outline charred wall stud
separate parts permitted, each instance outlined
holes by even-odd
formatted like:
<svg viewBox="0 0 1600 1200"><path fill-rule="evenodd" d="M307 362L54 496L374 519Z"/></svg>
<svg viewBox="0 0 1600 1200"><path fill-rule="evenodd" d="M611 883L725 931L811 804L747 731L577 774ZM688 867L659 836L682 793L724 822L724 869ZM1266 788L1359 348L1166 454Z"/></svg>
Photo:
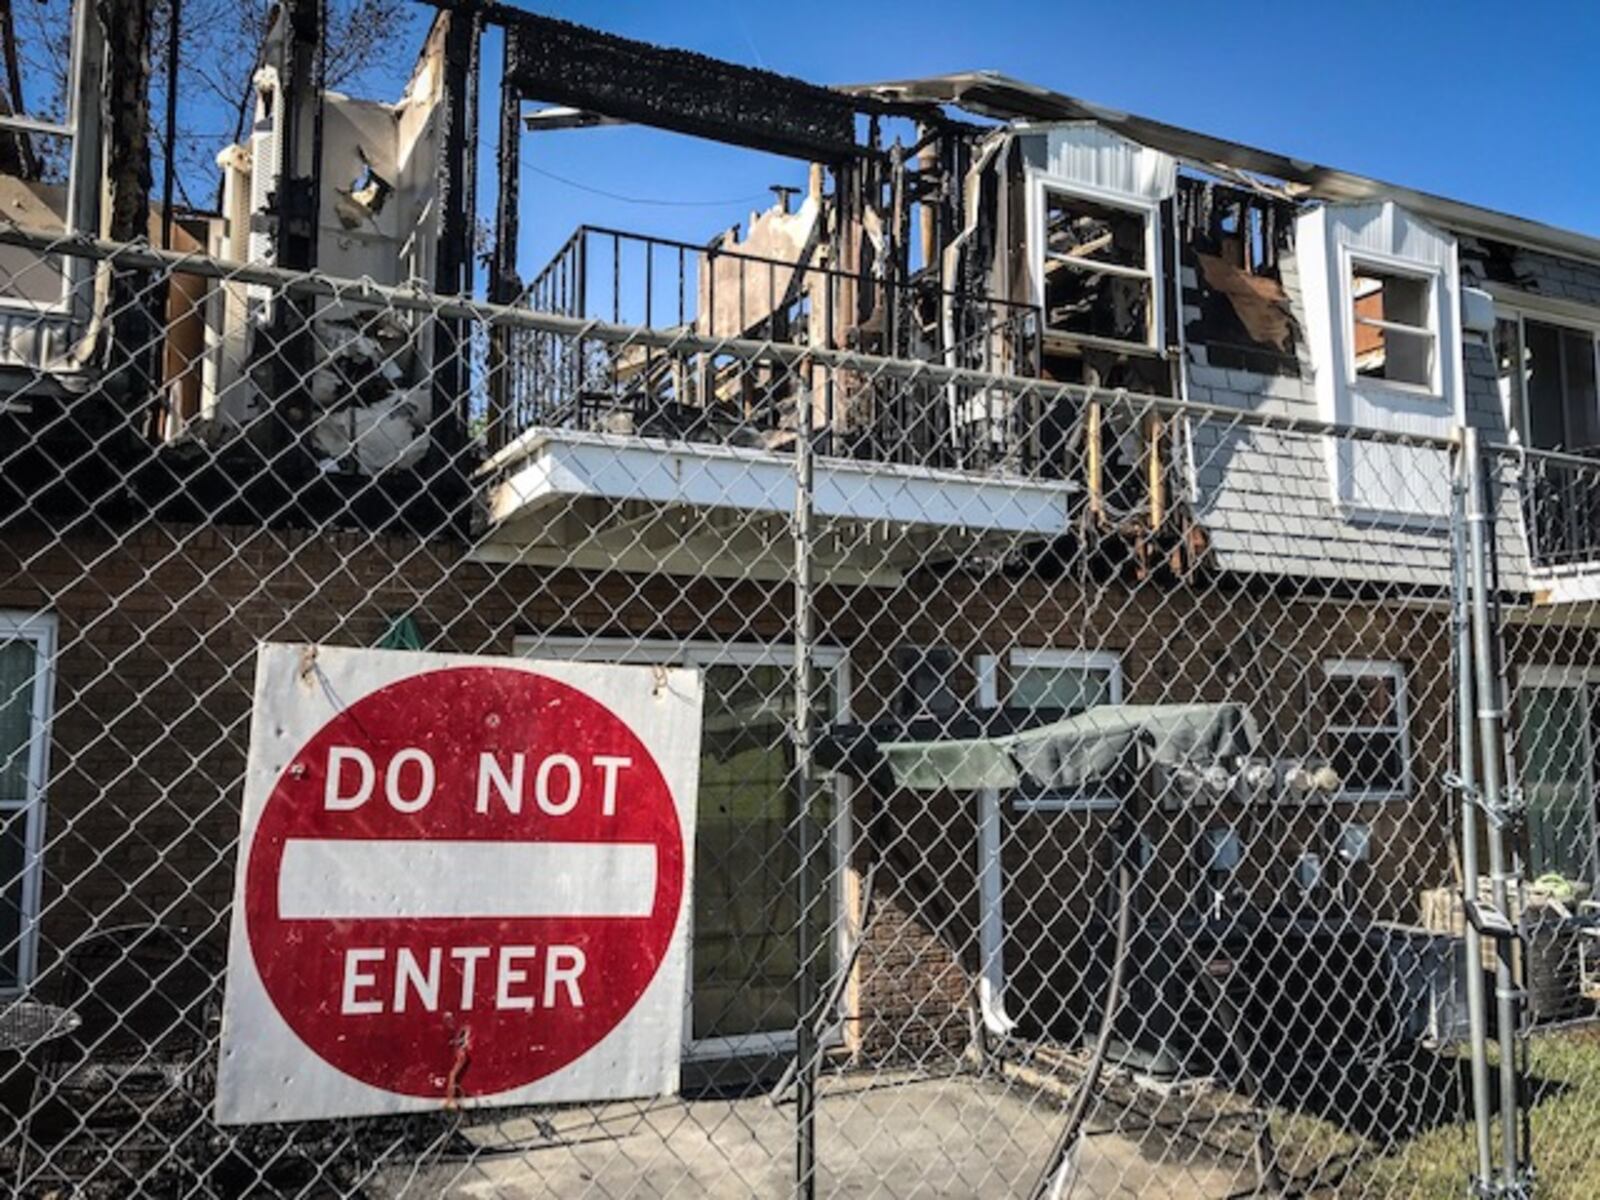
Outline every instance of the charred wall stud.
<svg viewBox="0 0 1600 1200"><path fill-rule="evenodd" d="M438 181L439 224L434 286L443 295L471 295L474 281L473 256L478 97L481 20L474 5L466 4L445 15L443 104L445 108L443 149L440 157ZM465 327L459 321L439 321L434 340L434 412L452 414L439 429L449 452L466 443L469 419L466 357L470 354Z"/></svg>

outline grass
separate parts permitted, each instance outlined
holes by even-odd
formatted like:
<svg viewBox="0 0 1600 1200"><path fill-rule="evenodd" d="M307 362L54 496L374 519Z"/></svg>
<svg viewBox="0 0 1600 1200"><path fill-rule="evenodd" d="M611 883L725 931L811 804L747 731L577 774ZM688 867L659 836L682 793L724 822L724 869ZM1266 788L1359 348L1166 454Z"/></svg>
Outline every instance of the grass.
<svg viewBox="0 0 1600 1200"><path fill-rule="evenodd" d="M1466 1182L1475 1165L1467 1061L1441 1056L1413 1062L1390 1077L1381 1092L1369 1086L1362 1095L1335 1085L1317 1111L1276 1109L1271 1121L1280 1168L1310 1194L1459 1200L1467 1194ZM1600 1196L1600 1030L1586 1029L1539 1034L1530 1040L1526 1092L1531 1099L1532 1154L1539 1200L1594 1200Z"/></svg>

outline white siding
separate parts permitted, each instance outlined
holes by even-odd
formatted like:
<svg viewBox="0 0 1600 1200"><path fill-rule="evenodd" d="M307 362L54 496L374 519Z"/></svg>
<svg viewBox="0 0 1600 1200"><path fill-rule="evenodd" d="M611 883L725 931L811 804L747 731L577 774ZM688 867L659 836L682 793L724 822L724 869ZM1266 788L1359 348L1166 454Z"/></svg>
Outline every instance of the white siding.
<svg viewBox="0 0 1600 1200"><path fill-rule="evenodd" d="M1459 285L1455 239L1390 202L1358 205L1327 205L1299 218L1298 244L1305 295L1308 338L1315 367L1316 391L1322 416L1337 423L1398 433L1445 438L1464 418L1461 373L1462 348L1459 327ZM1353 367L1353 330L1348 278L1355 260L1409 272L1427 272L1432 279L1432 326L1436 333L1434 381L1430 388L1409 387L1356 376ZM1328 451L1334 503L1347 518L1398 521L1429 520L1449 511L1448 472L1442 451L1330 438Z"/></svg>
<svg viewBox="0 0 1600 1200"><path fill-rule="evenodd" d="M1040 127L1025 127L1021 134L1024 162L1029 170L1091 190L1147 202L1157 202L1173 195L1176 184L1176 160L1164 153L1134 143L1089 122Z"/></svg>

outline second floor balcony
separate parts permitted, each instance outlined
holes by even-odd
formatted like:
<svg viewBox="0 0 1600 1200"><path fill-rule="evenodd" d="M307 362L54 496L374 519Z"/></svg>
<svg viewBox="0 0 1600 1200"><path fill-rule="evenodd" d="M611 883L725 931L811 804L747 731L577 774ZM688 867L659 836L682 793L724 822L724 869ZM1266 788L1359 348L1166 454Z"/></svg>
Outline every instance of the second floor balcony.
<svg viewBox="0 0 1600 1200"><path fill-rule="evenodd" d="M490 401L489 448L500 450L530 429L605 433L784 452L791 449L803 406L808 406L817 454L879 463L1060 478L1066 463L1050 444L1049 415L997 388L910 379L900 371L792 369L701 349L674 349L536 332L516 332L505 339L503 381ZM851 270L824 265L816 248L794 261L587 226L580 228L523 291L520 302L537 311L692 336L699 343L728 339L795 347L825 347L895 360L1031 378L1039 377L1040 321L1036 306L907 282L888 284L867 267Z"/></svg>
<svg viewBox="0 0 1600 1200"><path fill-rule="evenodd" d="M834 523L865 555L870 536L911 547L961 528L968 551L983 540L1054 537L1070 526L1082 422L1051 388L1027 386L1040 375L1040 313L1031 305L945 291L916 281L888 284L868 266L828 266L813 238L794 260L583 226L524 290L518 302L536 310L613 327L590 334L503 329L492 346L487 437L495 479L489 508L505 542L525 546L556 537L547 514L627 510L625 538L679 506L724 509L751 528L785 520L795 509L794 448L808 426L815 467L812 509L820 523ZM867 573L893 569L879 545ZM859 357L810 359L802 351L825 349ZM618 336L617 326L648 330L648 336Z"/></svg>

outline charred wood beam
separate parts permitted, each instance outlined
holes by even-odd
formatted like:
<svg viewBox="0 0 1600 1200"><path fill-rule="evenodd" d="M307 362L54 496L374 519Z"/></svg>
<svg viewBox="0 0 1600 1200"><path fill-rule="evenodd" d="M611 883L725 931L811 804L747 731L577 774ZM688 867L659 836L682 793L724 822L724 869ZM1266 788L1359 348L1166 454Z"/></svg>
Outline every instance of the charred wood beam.
<svg viewBox="0 0 1600 1200"><path fill-rule="evenodd" d="M289 0L284 6L285 31L284 60L280 67L280 156L279 191L274 199L277 221L275 254L279 266L309 270L316 265L316 242L321 159L322 107L322 68L325 54L320 0Z"/></svg>
<svg viewBox="0 0 1600 1200"><path fill-rule="evenodd" d="M516 54L508 57L506 72L519 98L569 105L602 115L805 160L840 161L865 153L855 138L855 119L862 102L838 92L773 72L741 66L688 51L663 48L535 14L500 8L494 14L507 25L508 44L515 33Z"/></svg>
<svg viewBox="0 0 1600 1200"><path fill-rule="evenodd" d="M473 289L473 224L475 193L480 32L481 24L473 7L465 6L445 15L443 62L444 145L437 179L440 217L435 286L440 295L470 295ZM460 322L441 318L434 333L434 413L451 415L439 425L449 451L464 445L469 418L466 360L470 330Z"/></svg>
<svg viewBox="0 0 1600 1200"><path fill-rule="evenodd" d="M106 49L101 99L108 123L104 182L107 205L107 235L112 241L131 242L147 236L153 174L148 133L150 66L147 54L153 18L153 0L101 0L97 7ZM156 371L162 332L157 307L163 289L151 287L152 277L148 270L112 268L107 306L109 336L103 345L106 391L123 399L125 412L134 423L155 397L160 386ZM80 180L80 186L97 186L99 181Z"/></svg>
<svg viewBox="0 0 1600 1200"><path fill-rule="evenodd" d="M270 202L275 221L275 257L279 266L305 271L316 267L322 145L324 39L321 0L287 0L283 7L284 34L279 69L280 88L277 189ZM316 306L296 296L278 298L268 339L257 347L269 353L273 419L267 426L266 437L273 452L292 444L311 422L313 406L310 391L315 349L312 328Z"/></svg>
<svg viewBox="0 0 1600 1200"><path fill-rule="evenodd" d="M108 114L106 180L109 204L109 224L105 234L112 240L133 241L146 237L151 185L153 181L149 140L149 63L146 52L152 26L153 0L101 0L99 11L108 50L104 80L105 110Z"/></svg>
<svg viewBox="0 0 1600 1200"><path fill-rule="evenodd" d="M498 162L499 195L497 199L495 237L488 284L490 302L509 305L518 300L522 289L516 272L520 193L521 98L511 68L520 56L521 33L517 28L506 29L501 87ZM506 437L506 420L513 395L511 330L499 324L490 329L487 434L490 450L499 449Z"/></svg>

